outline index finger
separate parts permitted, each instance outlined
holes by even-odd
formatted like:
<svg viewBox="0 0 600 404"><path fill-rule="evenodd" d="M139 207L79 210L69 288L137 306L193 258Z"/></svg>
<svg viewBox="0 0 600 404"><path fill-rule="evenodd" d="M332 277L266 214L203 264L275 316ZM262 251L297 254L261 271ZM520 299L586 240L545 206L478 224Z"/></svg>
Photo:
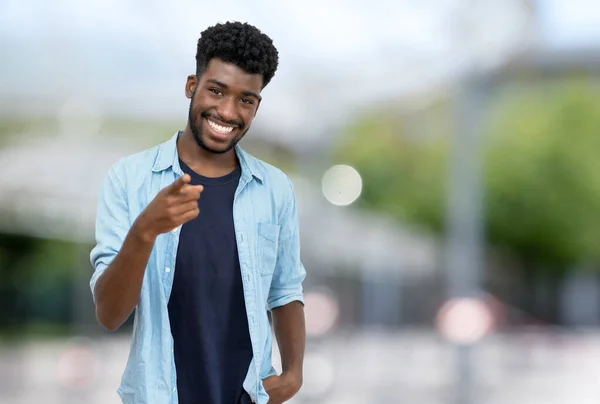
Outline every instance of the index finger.
<svg viewBox="0 0 600 404"><path fill-rule="evenodd" d="M189 174L185 173L187 174L184 174L178 178L172 183L170 187L170 191L176 192L181 191L181 190L186 184L190 182L191 178Z"/></svg>

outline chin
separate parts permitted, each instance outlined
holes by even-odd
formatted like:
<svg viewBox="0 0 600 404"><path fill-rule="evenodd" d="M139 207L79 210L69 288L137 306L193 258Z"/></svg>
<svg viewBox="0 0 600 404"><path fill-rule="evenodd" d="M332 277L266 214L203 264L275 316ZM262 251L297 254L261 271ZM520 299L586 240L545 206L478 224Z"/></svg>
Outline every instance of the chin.
<svg viewBox="0 0 600 404"><path fill-rule="evenodd" d="M226 143L216 142L209 138L203 137L201 147L205 150L215 154L223 154L231 150L235 147L236 142L234 141Z"/></svg>
<svg viewBox="0 0 600 404"><path fill-rule="evenodd" d="M224 154L232 150L233 148L233 146L228 146L226 147L222 147L218 148L212 147L207 147L208 151L215 154Z"/></svg>

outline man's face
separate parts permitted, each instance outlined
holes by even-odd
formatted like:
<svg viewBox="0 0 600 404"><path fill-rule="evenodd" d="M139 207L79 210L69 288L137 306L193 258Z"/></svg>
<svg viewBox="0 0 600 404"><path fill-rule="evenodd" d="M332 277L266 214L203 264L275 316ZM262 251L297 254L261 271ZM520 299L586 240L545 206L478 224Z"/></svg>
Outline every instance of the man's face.
<svg viewBox="0 0 600 404"><path fill-rule="evenodd" d="M216 59L211 59L201 77L189 76L186 85L186 96L191 99L188 118L192 133L196 141L201 148L211 153L220 154L230 151L241 139L247 131L258 109L261 99L260 92L262 88L263 78L261 74L249 74L235 65Z"/></svg>

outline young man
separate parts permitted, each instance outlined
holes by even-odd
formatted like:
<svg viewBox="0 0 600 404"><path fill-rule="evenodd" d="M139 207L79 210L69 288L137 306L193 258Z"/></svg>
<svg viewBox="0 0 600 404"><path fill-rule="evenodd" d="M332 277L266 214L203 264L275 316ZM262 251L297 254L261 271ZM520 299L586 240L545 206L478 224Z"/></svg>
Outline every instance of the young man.
<svg viewBox="0 0 600 404"><path fill-rule="evenodd" d="M291 183L281 171L245 153L237 144L249 129L261 102L261 90L272 80L278 65L278 53L270 38L251 25L239 23L226 23L207 28L197 43L196 74L187 78L185 93L190 100L187 126L165 143L117 162L110 170L100 192L96 225L96 245L90 255L95 270L90 282L99 323L108 330L117 330L135 309L135 320L130 355L118 392L124 404L196 404L283 403L297 393L301 385L305 337L302 283L306 274L299 257L299 236L295 197ZM267 312L272 313L275 334L281 353L282 373L277 375L271 364L272 335Z"/></svg>

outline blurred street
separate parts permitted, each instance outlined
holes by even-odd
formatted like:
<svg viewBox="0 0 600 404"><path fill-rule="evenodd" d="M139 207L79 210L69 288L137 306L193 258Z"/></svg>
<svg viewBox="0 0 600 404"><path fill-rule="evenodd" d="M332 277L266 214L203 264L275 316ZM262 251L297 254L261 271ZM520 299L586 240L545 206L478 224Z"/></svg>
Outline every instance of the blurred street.
<svg viewBox="0 0 600 404"><path fill-rule="evenodd" d="M346 333L332 336L323 341L310 343L306 357L305 382L301 393L289 403L323 403L334 404L407 403L440 404L447 403L451 394L454 375L451 347L429 332L415 330L398 332ZM477 347L473 362L476 378L474 394L476 402L482 404L511 404L516 402L534 404L596 403L599 392L600 358L600 337L597 332L580 333L566 332L550 333L533 330L493 336ZM89 340L53 341L29 343L16 349L3 350L0 357L0 402L5 404L60 403L115 404L119 402L115 392L128 354L128 338L110 336ZM77 347L89 350L77 353Z"/></svg>

